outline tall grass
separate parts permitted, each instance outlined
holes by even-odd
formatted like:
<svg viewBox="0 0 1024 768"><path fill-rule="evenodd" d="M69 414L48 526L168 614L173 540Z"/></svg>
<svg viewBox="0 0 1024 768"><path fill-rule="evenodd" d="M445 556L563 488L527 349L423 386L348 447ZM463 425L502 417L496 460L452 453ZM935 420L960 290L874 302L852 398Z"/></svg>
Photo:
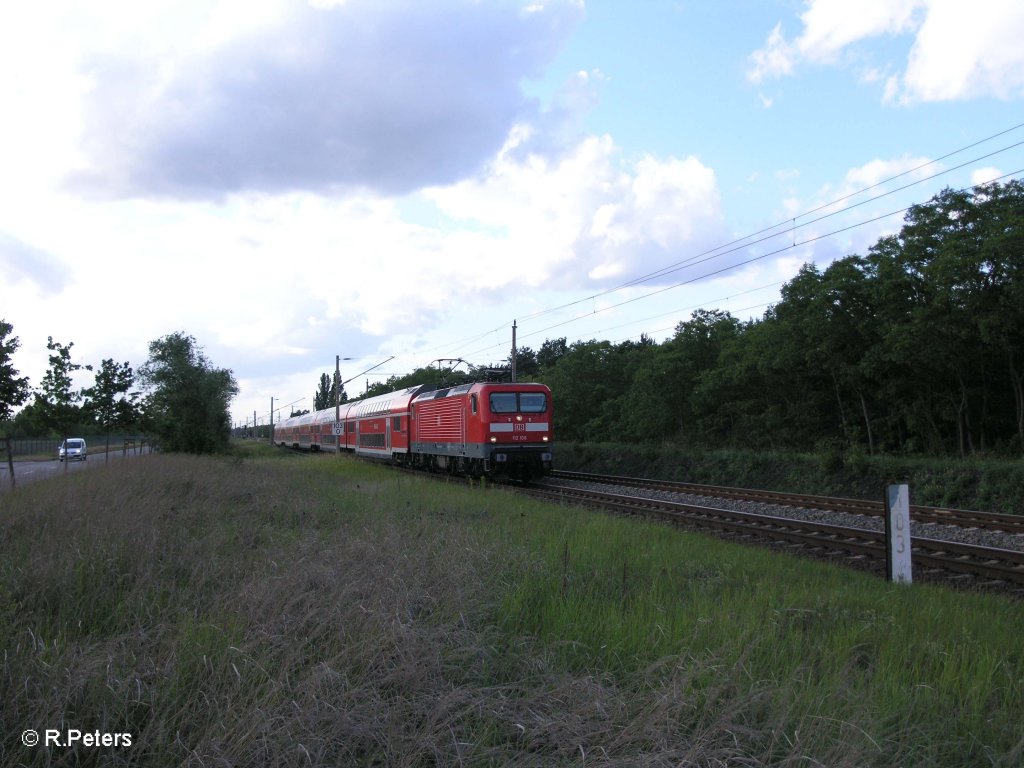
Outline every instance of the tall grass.
<svg viewBox="0 0 1024 768"><path fill-rule="evenodd" d="M1024 612L1019 603L954 594L932 589L889 586L858 573L800 561L619 520L600 518L569 529L548 544L538 563L504 600L504 625L509 634L536 632L561 666L578 672L598 670L627 680L646 675L651 664L660 670L668 659L685 670L699 709L721 709L714 723L735 722L752 740L748 747L760 762L784 762L799 752L825 763L929 765L1016 764L1024 747L1020 719L1024 711L1024 644L1016 628ZM721 698L723 684L731 695Z"/></svg>
<svg viewBox="0 0 1024 768"><path fill-rule="evenodd" d="M1016 765L1024 754L1020 722L1024 709L1024 607L1008 600L886 585L863 575L591 512L539 504L496 490L474 490L401 475L351 460L261 453L247 458L144 457L18 489L0 499L0 762L6 765L455 765ZM25 728L132 733L131 747L24 748L18 737Z"/></svg>

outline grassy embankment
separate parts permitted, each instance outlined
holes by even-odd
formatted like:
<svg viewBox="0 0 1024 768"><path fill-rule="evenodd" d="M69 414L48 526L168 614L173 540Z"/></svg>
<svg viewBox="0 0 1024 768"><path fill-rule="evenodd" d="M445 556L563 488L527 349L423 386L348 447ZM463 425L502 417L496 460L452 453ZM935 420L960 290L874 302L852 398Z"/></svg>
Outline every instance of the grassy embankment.
<svg viewBox="0 0 1024 768"><path fill-rule="evenodd" d="M209 459L156 455L20 488L0 500L0 763L35 765L523 764L964 766L1019 764L1024 755L1024 605L1004 599L888 585L865 575L736 546L654 525L524 500L496 489L471 489L400 475L355 460L276 453L257 447L250 457ZM19 744L25 728L132 733L132 747L71 750Z"/></svg>

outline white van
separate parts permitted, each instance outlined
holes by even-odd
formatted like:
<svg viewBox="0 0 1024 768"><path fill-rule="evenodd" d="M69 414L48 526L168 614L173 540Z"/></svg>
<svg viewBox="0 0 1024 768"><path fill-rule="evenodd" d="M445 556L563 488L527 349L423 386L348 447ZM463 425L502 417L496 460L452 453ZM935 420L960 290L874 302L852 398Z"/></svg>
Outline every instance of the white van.
<svg viewBox="0 0 1024 768"><path fill-rule="evenodd" d="M60 447L58 453L59 461L62 462L66 459L69 460L80 460L85 461L87 458L87 449L86 440L79 438L68 438Z"/></svg>

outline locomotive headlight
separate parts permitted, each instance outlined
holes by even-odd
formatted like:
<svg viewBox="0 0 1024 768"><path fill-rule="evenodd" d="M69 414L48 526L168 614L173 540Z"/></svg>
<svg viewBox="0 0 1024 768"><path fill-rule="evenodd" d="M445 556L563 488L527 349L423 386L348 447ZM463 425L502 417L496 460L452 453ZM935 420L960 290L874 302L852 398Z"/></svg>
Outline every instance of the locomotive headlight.
<svg viewBox="0 0 1024 768"><path fill-rule="evenodd" d="M497 441L497 440L496 436L491 436L490 438L490 442L492 443L496 443Z"/></svg>
<svg viewBox="0 0 1024 768"><path fill-rule="evenodd" d="M542 437L542 441L544 442L548 442L549 441L549 437L545 435L545 436Z"/></svg>

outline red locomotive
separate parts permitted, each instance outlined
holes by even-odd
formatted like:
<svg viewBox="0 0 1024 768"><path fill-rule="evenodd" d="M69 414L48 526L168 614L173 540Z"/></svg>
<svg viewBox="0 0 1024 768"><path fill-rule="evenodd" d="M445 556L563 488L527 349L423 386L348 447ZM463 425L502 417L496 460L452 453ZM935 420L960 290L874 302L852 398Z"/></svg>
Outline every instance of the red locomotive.
<svg viewBox="0 0 1024 768"><path fill-rule="evenodd" d="M551 436L552 401L549 387L534 383L473 383L438 389L423 385L340 405L338 416L332 408L284 420L274 428L274 443L310 450L347 450L362 456L391 460L404 465L460 474L527 479L550 472L552 461Z"/></svg>

